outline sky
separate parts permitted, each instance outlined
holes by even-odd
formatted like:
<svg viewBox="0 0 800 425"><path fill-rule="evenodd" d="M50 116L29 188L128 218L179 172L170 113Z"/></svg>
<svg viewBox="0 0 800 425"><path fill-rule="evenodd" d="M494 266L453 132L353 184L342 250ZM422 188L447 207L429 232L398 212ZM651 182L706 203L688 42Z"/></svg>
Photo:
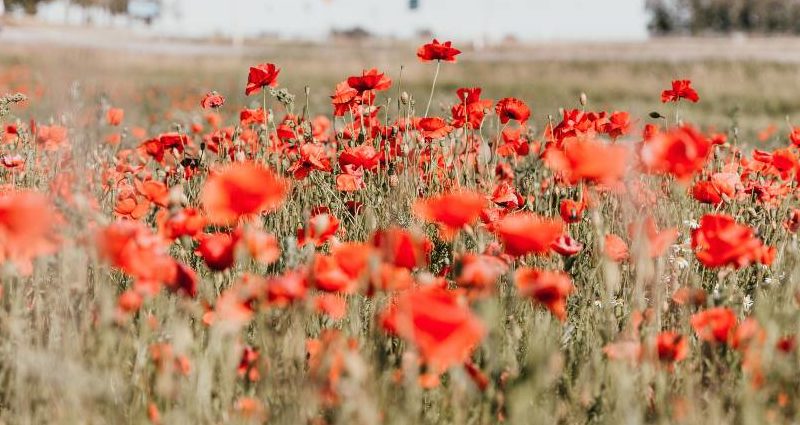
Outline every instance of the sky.
<svg viewBox="0 0 800 425"><path fill-rule="evenodd" d="M647 15L644 9L644 0L418 0L418 7L412 11L409 0L163 0L161 14L148 30L168 35L183 37L225 36L234 37L252 37L267 34L284 38L316 40L324 39L333 30L346 30L358 27L376 35L400 38L414 37L425 31L446 39L493 42L511 37L522 41L541 40L640 40L646 38ZM51 20L78 19L79 12L66 13L63 5L57 2L42 11L42 15ZM95 18L94 22L103 22L101 18Z"/></svg>

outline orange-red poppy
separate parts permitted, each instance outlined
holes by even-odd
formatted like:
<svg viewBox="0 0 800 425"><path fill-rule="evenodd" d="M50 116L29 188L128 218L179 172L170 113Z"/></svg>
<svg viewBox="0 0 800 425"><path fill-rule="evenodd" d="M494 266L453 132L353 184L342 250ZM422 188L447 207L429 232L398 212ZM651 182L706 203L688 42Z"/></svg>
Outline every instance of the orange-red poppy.
<svg viewBox="0 0 800 425"><path fill-rule="evenodd" d="M446 239L450 239L465 226L473 224L477 221L483 208L486 204L486 197L477 192L465 191L460 191L417 200L414 205L414 212L426 221L438 224L442 235Z"/></svg>
<svg viewBox="0 0 800 425"><path fill-rule="evenodd" d="M219 172L210 176L206 182L201 195L204 209L210 222L218 224L232 224L240 219L277 209L283 201L288 190L288 183L283 179L277 176L270 170L262 165L251 162L231 164Z"/></svg>
<svg viewBox="0 0 800 425"><path fill-rule="evenodd" d="M383 328L409 341L418 349L423 360L435 371L443 371L452 366L464 363L486 333L484 326L463 302L456 293L437 287L426 287L408 291L398 296L394 303L381 314L381 321Z"/></svg>
<svg viewBox="0 0 800 425"><path fill-rule="evenodd" d="M548 253L553 243L563 232L563 222L544 218L532 213L518 213L509 215L499 221L495 226L495 230L504 245L506 253L513 256L522 256L528 254L544 254Z"/></svg>

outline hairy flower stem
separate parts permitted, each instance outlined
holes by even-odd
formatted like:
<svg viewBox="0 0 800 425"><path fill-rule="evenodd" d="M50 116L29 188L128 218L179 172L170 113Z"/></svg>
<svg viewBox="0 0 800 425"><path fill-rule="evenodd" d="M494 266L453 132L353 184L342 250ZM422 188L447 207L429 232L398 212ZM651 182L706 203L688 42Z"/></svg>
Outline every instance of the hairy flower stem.
<svg viewBox="0 0 800 425"><path fill-rule="evenodd" d="M427 118L432 101L433 96L435 91L436 84L440 70L441 62L440 60L437 60L437 64L436 69L434 76L431 90L428 102L426 108L424 116L425 117Z"/></svg>

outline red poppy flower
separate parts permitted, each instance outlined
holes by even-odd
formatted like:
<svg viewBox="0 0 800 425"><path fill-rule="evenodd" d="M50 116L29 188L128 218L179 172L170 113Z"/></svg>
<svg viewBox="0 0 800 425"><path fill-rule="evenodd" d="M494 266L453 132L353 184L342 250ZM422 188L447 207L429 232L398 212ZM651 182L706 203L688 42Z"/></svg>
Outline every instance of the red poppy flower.
<svg viewBox="0 0 800 425"><path fill-rule="evenodd" d="M13 263L21 274L26 275L32 273L32 260L39 256L55 252L57 245L57 239L55 235L55 227L58 223L53 207L47 197L39 193L23 191L25 192L12 192L0 194L0 264L8 262Z"/></svg>
<svg viewBox="0 0 800 425"><path fill-rule="evenodd" d="M6 169L20 169L24 167L25 163L24 158L19 155L4 155L0 158L0 162Z"/></svg>
<svg viewBox="0 0 800 425"><path fill-rule="evenodd" d="M699 312L692 315L690 321L691 325L700 339L709 342L722 343L726 343L730 340L737 325L737 319L735 314L731 309L724 307L716 307Z"/></svg>
<svg viewBox="0 0 800 425"><path fill-rule="evenodd" d="M201 233L206 225L206 219L198 209L189 207L177 211L168 216L165 210L162 216L159 216L159 231L166 239L173 240L182 236L194 237Z"/></svg>
<svg viewBox="0 0 800 425"><path fill-rule="evenodd" d="M430 43L425 44L418 49L417 56L422 62L427 62L435 60L453 63L456 62L456 56L462 52L452 46L452 42L448 41L441 44L436 38Z"/></svg>
<svg viewBox="0 0 800 425"><path fill-rule="evenodd" d="M690 126L682 126L673 129L668 132L656 135L643 143L640 153L642 163L649 172L667 174L671 174L680 180L688 180L697 172L703 169L712 151L713 146L707 138Z"/></svg>
<svg viewBox="0 0 800 425"><path fill-rule="evenodd" d="M201 101L200 104L203 109L219 108L224 105L225 101L224 97L215 91L213 91L206 94Z"/></svg>
<svg viewBox="0 0 800 425"><path fill-rule="evenodd" d="M352 76L347 79L347 84L354 89L360 94L369 91L381 91L390 88L392 84L392 80L383 73L379 73L375 67L369 70L364 70L360 76Z"/></svg>
<svg viewBox="0 0 800 425"><path fill-rule="evenodd" d="M522 124L526 123L530 117L531 112L527 105L521 100L514 98L503 98L497 103L495 110L502 124L506 124L511 120L515 120Z"/></svg>
<svg viewBox="0 0 800 425"><path fill-rule="evenodd" d="M372 243L381 253L384 260L396 266L411 269L426 265L433 247L432 243L423 235L419 234L397 227L391 227L391 228L375 232L372 239Z"/></svg>
<svg viewBox="0 0 800 425"><path fill-rule="evenodd" d="M426 140L436 140L444 138L453 131L453 126L449 125L440 117L429 117L419 120L417 127Z"/></svg>
<svg viewBox="0 0 800 425"><path fill-rule="evenodd" d="M324 244L333 237L339 228L339 221L334 215L330 213L327 207L321 207L313 210L305 228L298 229L297 234L298 245L301 247L308 243L311 243L318 247Z"/></svg>
<svg viewBox="0 0 800 425"><path fill-rule="evenodd" d="M270 305L280 307L284 307L292 303L305 299L308 288L308 284L305 272L295 271L290 271L280 275L269 278L266 282L266 290L267 300Z"/></svg>
<svg viewBox="0 0 800 425"><path fill-rule="evenodd" d="M262 264L268 265L273 263L279 259L280 255L280 250L277 239L275 236L257 228L247 228L242 235L244 246L251 257Z"/></svg>
<svg viewBox="0 0 800 425"><path fill-rule="evenodd" d="M99 254L110 262L112 266L116 267L136 279L136 288L138 292L150 296L158 292L160 283L176 282L177 264L169 255L167 243L160 237L152 233L146 225L138 221L124 220L113 223L101 230L97 236L97 246Z"/></svg>
<svg viewBox="0 0 800 425"><path fill-rule="evenodd" d="M456 268L459 272L456 281L459 286L470 289L484 290L489 289L494 287L498 280L508 269L507 263L499 258L492 255L468 253L460 256L456 264Z"/></svg>
<svg viewBox="0 0 800 425"><path fill-rule="evenodd" d="M484 327L475 315L462 303L454 292L436 287L427 287L409 291L399 296L391 306L381 314L381 324L386 330L407 340L416 346L423 360L435 371L443 371L452 366L462 364L468 359L472 351L480 342L486 332Z"/></svg>
<svg viewBox="0 0 800 425"><path fill-rule="evenodd" d="M619 180L625 175L630 157L629 150L623 146L606 144L598 140L570 138L564 141L560 149L553 144L544 152L545 163L553 170L564 173L567 180L573 184L583 180L589 182L611 184Z"/></svg>
<svg viewBox="0 0 800 425"><path fill-rule="evenodd" d="M688 340L682 335L673 331L663 331L658 334L655 339L655 350L659 361L671 364L685 359L688 352Z"/></svg>
<svg viewBox="0 0 800 425"><path fill-rule="evenodd" d="M364 144L354 147L349 147L342 151L339 157L339 163L342 168L348 165L352 165L356 168L361 167L365 170L372 171L376 169L380 162L380 154L371 144Z"/></svg>
<svg viewBox="0 0 800 425"><path fill-rule="evenodd" d="M744 267L752 263L770 264L774 258L775 248L766 247L754 234L754 230L749 227L736 223L732 217L724 214L708 214L701 218L699 228L692 230L691 242L697 258L706 267L715 267L732 266L736 268Z"/></svg>
<svg viewBox="0 0 800 425"><path fill-rule="evenodd" d="M553 243L563 232L563 222L543 218L531 213L510 214L498 222L494 228L504 245L506 253L513 256L522 256L530 253L539 254L544 254L548 253Z"/></svg>
<svg viewBox="0 0 800 425"><path fill-rule="evenodd" d="M692 194L693 198L700 202L715 205L722 203L723 200L720 193L712 181L697 181L692 189Z"/></svg>
<svg viewBox="0 0 800 425"><path fill-rule="evenodd" d="M520 295L529 297L548 308L552 314L562 321L566 320L566 299L574 289L570 277L566 273L558 271L550 271L524 267L516 271L514 279L515 283Z"/></svg>
<svg viewBox="0 0 800 425"><path fill-rule="evenodd" d="M662 92L661 99L663 103L670 102L676 102L683 98L695 103L699 101L699 97L696 91L691 86L691 80L674 80L672 83L672 88Z"/></svg>
<svg viewBox="0 0 800 425"><path fill-rule="evenodd" d="M248 82L246 87L245 94L248 96L261 90L262 87L273 87L277 86L277 78L281 70L273 64L269 63L265 63L249 68Z"/></svg>
<svg viewBox="0 0 800 425"><path fill-rule="evenodd" d="M570 199L564 199L560 202L559 211L562 220L567 223L577 223L581 221L586 205L584 199L577 201Z"/></svg>
<svg viewBox="0 0 800 425"><path fill-rule="evenodd" d="M222 271L227 269L233 265L235 258L235 248L239 238L239 234L223 233L212 233L202 235L198 237L199 243L196 253L202 258L210 269L216 271Z"/></svg>
<svg viewBox="0 0 800 425"><path fill-rule="evenodd" d="M457 90L458 102L451 108L452 120L452 125L457 128L461 128L468 123L470 128L475 129L479 128L485 116L486 111L491 108L493 102L489 99L480 99L482 88L461 88Z"/></svg>
<svg viewBox="0 0 800 425"><path fill-rule="evenodd" d="M109 125L114 126L119 126L123 120L124 116L124 110L120 108L116 108L112 107L107 110L106 115L106 120Z"/></svg>
<svg viewBox="0 0 800 425"><path fill-rule="evenodd" d="M201 195L204 209L208 216L209 221L216 224L231 224L242 218L277 209L283 201L288 190L288 183L260 164L247 162L231 164L218 173L212 175L207 179Z"/></svg>
<svg viewBox="0 0 800 425"><path fill-rule="evenodd" d="M601 125L601 130L614 140L628 133L630 126L630 116L628 112L624 112L615 112L609 116L608 121Z"/></svg>
<svg viewBox="0 0 800 425"><path fill-rule="evenodd" d="M620 237L614 234L607 234L604 239L604 254L611 260L615 262L619 262L627 260L629 257L629 251L627 243Z"/></svg>
<svg viewBox="0 0 800 425"><path fill-rule="evenodd" d="M414 212L420 217L429 222L438 223L444 239L450 239L466 225L470 225L477 221L486 202L485 197L478 192L460 191L418 200L414 205Z"/></svg>
<svg viewBox="0 0 800 425"><path fill-rule="evenodd" d="M558 254L567 257L575 255L583 249L583 244L577 241L567 234L563 234L556 239L551 245L551 249Z"/></svg>

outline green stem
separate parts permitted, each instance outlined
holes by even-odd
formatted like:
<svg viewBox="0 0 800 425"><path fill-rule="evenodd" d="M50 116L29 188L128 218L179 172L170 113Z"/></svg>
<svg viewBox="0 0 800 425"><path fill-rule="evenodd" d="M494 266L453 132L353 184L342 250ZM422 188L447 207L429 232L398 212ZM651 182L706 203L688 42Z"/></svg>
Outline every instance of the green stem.
<svg viewBox="0 0 800 425"><path fill-rule="evenodd" d="M425 112L424 117L428 117L429 110L431 105L439 73L441 64L441 60L437 60L437 64L435 73L429 98Z"/></svg>

